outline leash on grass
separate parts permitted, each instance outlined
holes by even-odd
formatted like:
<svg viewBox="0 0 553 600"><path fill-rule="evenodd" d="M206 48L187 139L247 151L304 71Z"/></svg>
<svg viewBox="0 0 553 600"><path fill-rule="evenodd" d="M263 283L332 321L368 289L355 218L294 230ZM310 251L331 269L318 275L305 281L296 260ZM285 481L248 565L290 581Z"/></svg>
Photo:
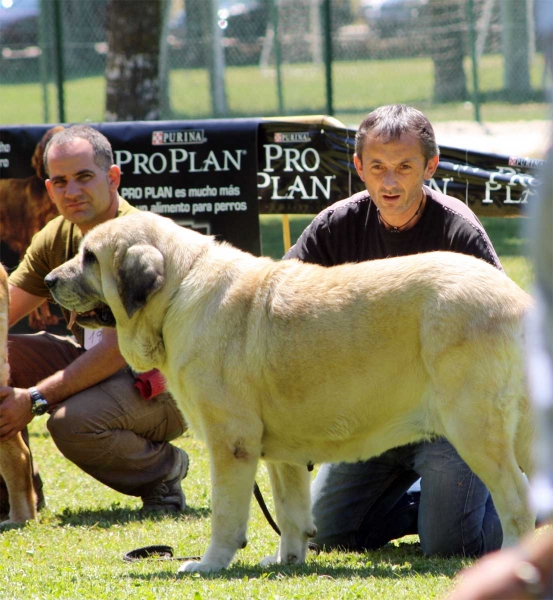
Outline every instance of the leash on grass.
<svg viewBox="0 0 553 600"><path fill-rule="evenodd" d="M158 560L177 560L181 561L190 560L201 560L201 556L174 557L173 552L173 547L166 545L151 545L144 547L138 548L128 552L123 556L123 560L127 562L133 562L144 559L151 558ZM261 492L256 482L254 482L254 495L266 519L276 533L280 536L281 534L280 529L272 517ZM321 548L313 542L308 542L308 548L314 551L318 554Z"/></svg>
<svg viewBox="0 0 553 600"><path fill-rule="evenodd" d="M152 545L144 547L138 548L128 552L123 556L123 560L127 562L133 562L144 559L151 558L158 560L181 561L190 560L200 560L201 556L174 557L173 552L173 547L166 545Z"/></svg>

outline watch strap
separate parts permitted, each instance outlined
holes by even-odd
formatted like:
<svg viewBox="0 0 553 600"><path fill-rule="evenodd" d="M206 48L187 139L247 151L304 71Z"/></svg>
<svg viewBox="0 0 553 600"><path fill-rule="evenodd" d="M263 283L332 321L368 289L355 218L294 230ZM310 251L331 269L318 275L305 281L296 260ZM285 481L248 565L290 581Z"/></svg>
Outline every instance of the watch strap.
<svg viewBox="0 0 553 600"><path fill-rule="evenodd" d="M28 390L31 400L31 413L34 415L41 415L47 412L49 408L49 403L39 390L35 387L29 387Z"/></svg>

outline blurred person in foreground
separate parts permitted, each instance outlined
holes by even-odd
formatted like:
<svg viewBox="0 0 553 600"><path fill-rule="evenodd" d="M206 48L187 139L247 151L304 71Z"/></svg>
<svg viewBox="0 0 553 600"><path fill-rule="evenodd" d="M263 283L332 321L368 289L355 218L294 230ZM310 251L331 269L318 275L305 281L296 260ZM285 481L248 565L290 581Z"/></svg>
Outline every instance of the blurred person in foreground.
<svg viewBox="0 0 553 600"><path fill-rule="evenodd" d="M530 254L535 270L535 282L534 287L535 307L528 316L526 333L527 355L527 371L531 398L534 403L537 435L535 449L536 471L530 478L532 502L538 514L538 519L547 524L533 536L529 536L516 547L492 554L479 561L472 567L462 572L456 586L447 600L527 600L540 599L553 600L553 132L552 128L547 159L541 173L543 184L538 201L530 205L526 233L529 240ZM539 39L543 47L547 65L553 77L553 2L549 0L535 0L536 26Z"/></svg>
<svg viewBox="0 0 553 600"><path fill-rule="evenodd" d="M542 599L553 600L553 253L553 144L550 149L547 163L542 172L544 178L542 192L539 202L532 206L527 231L531 246L531 256L534 263L536 279L534 290L535 306L527 320L527 368L530 394L535 406L537 439L535 452L536 462L536 472L531 477L531 498L540 521L546 523L544 529L525 539L516 547L496 552L484 558L459 575L459 581L447 600L523 600Z"/></svg>

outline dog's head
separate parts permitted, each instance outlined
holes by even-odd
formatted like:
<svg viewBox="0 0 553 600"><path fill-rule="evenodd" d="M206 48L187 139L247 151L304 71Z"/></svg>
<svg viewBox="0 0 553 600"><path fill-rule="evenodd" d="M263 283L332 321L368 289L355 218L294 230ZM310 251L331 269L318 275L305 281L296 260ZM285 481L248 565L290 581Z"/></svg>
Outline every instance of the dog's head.
<svg viewBox="0 0 553 600"><path fill-rule="evenodd" d="M148 321L161 320L175 289L179 287L197 258L213 242L213 238L179 226L173 220L147 212L140 212L110 220L97 226L84 236L76 256L48 274L45 281L54 299L64 307L77 313L77 321L80 325L91 328L112 327L127 324L136 316L140 315L154 297L159 299L158 305L148 315ZM168 290L166 284L168 277L172 280Z"/></svg>
<svg viewBox="0 0 553 600"><path fill-rule="evenodd" d="M164 285L166 276L165 252L158 248L158 241L163 247L165 230L173 224L170 220L146 213L139 213L111 220L96 227L83 238L79 252L75 257L54 270L44 280L55 300L68 309L77 312L77 323L88 328L114 327L119 323L133 318Z"/></svg>

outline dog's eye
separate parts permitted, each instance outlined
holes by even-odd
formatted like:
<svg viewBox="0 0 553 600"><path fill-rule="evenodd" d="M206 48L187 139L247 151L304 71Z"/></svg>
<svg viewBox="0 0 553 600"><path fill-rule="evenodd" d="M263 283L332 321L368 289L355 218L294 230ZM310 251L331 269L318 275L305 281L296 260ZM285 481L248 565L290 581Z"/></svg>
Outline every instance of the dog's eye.
<svg viewBox="0 0 553 600"><path fill-rule="evenodd" d="M94 253L88 249L84 249L83 254L83 260L84 264L93 264L97 262L97 259Z"/></svg>

